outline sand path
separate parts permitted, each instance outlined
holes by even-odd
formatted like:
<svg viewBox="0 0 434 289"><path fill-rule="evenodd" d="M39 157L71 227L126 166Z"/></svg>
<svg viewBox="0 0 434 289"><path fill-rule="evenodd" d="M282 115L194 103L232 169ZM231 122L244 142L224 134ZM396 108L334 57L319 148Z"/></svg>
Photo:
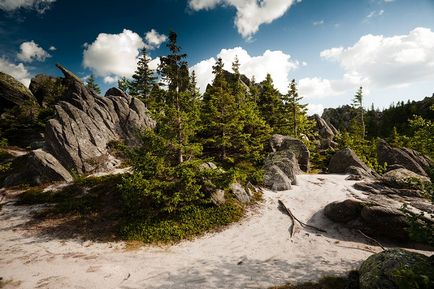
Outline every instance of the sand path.
<svg viewBox="0 0 434 289"><path fill-rule="evenodd" d="M5 280L14 280L20 282L19 288L102 288L106 289L115 288L265 288L275 285L281 285L289 281L297 282L317 279L323 275L340 274L355 268L373 252L381 251L378 247L367 245L361 236L342 228L325 219L321 211L325 205L332 201L345 199L353 193L358 193L351 186L354 182L344 180L346 176L332 175L303 175L298 177L299 185L289 191L277 193L265 192L263 204L251 211L248 217L241 222L232 225L220 233L210 234L192 241L186 241L174 246L164 248L156 247L144 247L132 250L125 249L125 243L96 243L88 241L54 239L49 237L39 238L31 235L19 226L28 221L30 212L38 207L15 207L11 204L6 204L0 212L0 275ZM299 219L327 230L327 234L322 234L296 226L295 235L290 239L289 230L290 218L277 209L278 198L282 200Z"/></svg>

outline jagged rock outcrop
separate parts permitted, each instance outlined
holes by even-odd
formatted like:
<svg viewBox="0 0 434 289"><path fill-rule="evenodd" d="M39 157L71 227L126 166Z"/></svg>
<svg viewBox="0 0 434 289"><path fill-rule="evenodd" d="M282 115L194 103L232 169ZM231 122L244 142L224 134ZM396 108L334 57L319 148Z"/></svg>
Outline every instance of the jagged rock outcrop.
<svg viewBox="0 0 434 289"><path fill-rule="evenodd" d="M264 186L269 189L275 191L282 191L291 189L291 185L296 185L296 175L303 171L307 172L309 168L309 151L302 141L286 136L275 134L270 140L268 149L270 152L267 157L264 166Z"/></svg>
<svg viewBox="0 0 434 289"><path fill-rule="evenodd" d="M286 151L294 154L300 169L305 172L308 172L309 169L310 153L308 149L305 144L301 141L292 137L276 134L272 136L269 142L269 151L271 152Z"/></svg>
<svg viewBox="0 0 434 289"><path fill-rule="evenodd" d="M7 187L25 184L32 185L38 185L44 183L55 181L72 181L72 176L59 162L54 156L44 151L39 149L17 158L12 162L10 170L4 182L4 186Z"/></svg>
<svg viewBox="0 0 434 289"><path fill-rule="evenodd" d="M379 164L386 163L389 165L399 165L407 169L423 176L428 176L426 171L430 166L434 166L434 162L426 156L425 156L414 150L406 148L395 148L386 143L384 140L379 142L377 151Z"/></svg>
<svg viewBox="0 0 434 289"><path fill-rule="evenodd" d="M124 141L129 144L134 144L138 143L137 132L144 129L154 127L155 123L150 117L145 105L138 99L130 96L118 90L110 90L116 95L99 96L94 91L87 88L78 77L61 66L57 65L64 75L63 85L65 86L65 92L56 107L56 117L50 120L46 127L46 141L48 149L68 170L73 170L79 173L88 173L99 171L109 170L118 163L107 151L107 145L114 141Z"/></svg>
<svg viewBox="0 0 434 289"><path fill-rule="evenodd" d="M429 257L421 254L400 249L391 249L373 255L363 262L359 270L359 283L360 289L395 289L418 288L434 288L434 275L433 256Z"/></svg>
<svg viewBox="0 0 434 289"><path fill-rule="evenodd" d="M330 160L328 167L328 173L345 174L355 174L361 177L373 177L377 176L377 173L371 169L362 161L358 157L354 152L354 151L349 148L344 148L346 149L341 150L334 154Z"/></svg>
<svg viewBox="0 0 434 289"><path fill-rule="evenodd" d="M337 143L333 140L336 135L338 132L337 130L332 124L328 123L322 118L317 114L316 114L312 116L316 122L317 127L319 136L320 137L319 142L320 140L320 149L326 149L333 148L337 147Z"/></svg>
<svg viewBox="0 0 434 289"><path fill-rule="evenodd" d="M5 73L0 72L0 114L7 110L16 106L25 105L23 104L32 105L38 105L35 98L30 90L20 82L13 77Z"/></svg>

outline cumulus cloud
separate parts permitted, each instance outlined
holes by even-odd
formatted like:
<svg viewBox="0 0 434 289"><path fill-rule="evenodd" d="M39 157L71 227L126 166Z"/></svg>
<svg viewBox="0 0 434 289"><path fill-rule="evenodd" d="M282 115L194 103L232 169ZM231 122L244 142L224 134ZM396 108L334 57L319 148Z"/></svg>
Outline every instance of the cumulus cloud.
<svg viewBox="0 0 434 289"><path fill-rule="evenodd" d="M136 69L140 51L145 45L142 38L136 33L125 28L120 34L112 34L100 33L92 44L85 44L85 49L83 53L83 64L85 68L89 68L98 76L104 77L109 76L120 76L131 77Z"/></svg>
<svg viewBox="0 0 434 289"><path fill-rule="evenodd" d="M51 51L55 51L58 49L54 46L50 46L49 49Z"/></svg>
<svg viewBox="0 0 434 289"><path fill-rule="evenodd" d="M0 0L0 9L6 11L13 11L21 8L26 9L33 9L42 14L43 13L48 10L51 6L56 0Z"/></svg>
<svg viewBox="0 0 434 289"><path fill-rule="evenodd" d="M207 10L212 9L219 5L236 7L235 8L237 12L234 22L240 34L245 38L249 38L258 31L260 25L264 24L268 24L283 16L290 7L295 3L301 1L287 0L260 0L262 1L254 0L189 0L189 7L193 10L197 11L200 10Z"/></svg>
<svg viewBox="0 0 434 289"><path fill-rule="evenodd" d="M324 58L330 60L337 61L344 70L346 75L363 80L370 85L382 87L395 86L412 83L429 79L434 79L434 32L428 28L418 27L408 33L409 34L389 37L381 35L366 35L361 37L353 46L345 48L334 48L322 51L320 55Z"/></svg>
<svg viewBox="0 0 434 289"><path fill-rule="evenodd" d="M317 115L322 115L322 114L324 110L324 106L321 104L315 104L309 103L307 106L307 114L310 115L319 114Z"/></svg>
<svg viewBox="0 0 434 289"><path fill-rule="evenodd" d="M199 88L201 92L205 91L207 84L211 83L214 77L212 73L212 67L215 63L217 58L222 58L226 70L231 71L231 65L237 55L240 63L240 72L250 78L255 75L256 81L260 82L266 78L266 74L270 73L274 81L276 88L282 93L286 93L290 80L289 73L293 70L300 66L299 62L291 58L291 56L281 51L274 51L266 50L262 55L256 56L249 55L247 51L240 47L229 49L222 49L215 59L214 57L202 61L194 65L191 69L195 71Z"/></svg>
<svg viewBox="0 0 434 289"><path fill-rule="evenodd" d="M145 39L147 44L147 48L150 49L159 48L159 47L162 43L166 41L167 37L167 36L163 34L159 34L156 30L152 29L150 31L145 34Z"/></svg>
<svg viewBox="0 0 434 289"><path fill-rule="evenodd" d="M24 62L33 62L34 60L41 61L45 61L45 59L51 57L51 55L49 54L42 48L32 40L32 41L27 42L23 42L20 46L20 51L17 55L18 59Z"/></svg>
<svg viewBox="0 0 434 289"><path fill-rule="evenodd" d="M0 57L0 71L4 73L6 73L12 76L24 84L24 85L29 86L30 82L30 74L26 68L23 63L15 64L14 64L10 62L6 59L2 57Z"/></svg>

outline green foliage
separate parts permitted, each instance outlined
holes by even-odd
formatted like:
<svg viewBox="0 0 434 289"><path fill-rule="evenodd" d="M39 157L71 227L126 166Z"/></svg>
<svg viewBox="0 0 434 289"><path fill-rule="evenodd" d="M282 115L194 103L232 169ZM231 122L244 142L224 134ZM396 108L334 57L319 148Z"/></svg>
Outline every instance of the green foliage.
<svg viewBox="0 0 434 289"><path fill-rule="evenodd" d="M263 118L267 123L275 131L279 131L278 127L281 127L280 121L282 121L279 113L281 113L282 109L282 105L279 92L274 86L273 81L270 74L267 74L266 78L264 82L262 82L261 89L257 99L258 108Z"/></svg>
<svg viewBox="0 0 434 289"><path fill-rule="evenodd" d="M146 243L171 243L190 238L200 235L211 230L215 230L230 223L240 220L243 215L243 209L239 204L234 201L229 201L223 206L209 206L193 207L178 214L172 214L164 218L154 218L144 216L144 219L130 221L124 224L121 229L121 236L128 240L140 240Z"/></svg>
<svg viewBox="0 0 434 289"><path fill-rule="evenodd" d="M149 109L153 109L155 104L155 99L152 98L153 94L151 92L156 82L155 72L149 68L150 57L147 54L147 50L145 46L141 52L137 68L133 76L132 75L133 80L128 87L129 93L142 99Z"/></svg>
<svg viewBox="0 0 434 289"><path fill-rule="evenodd" d="M97 93L99 94L101 93L101 89L100 88L96 82L94 74L91 74L86 80L86 87L93 90Z"/></svg>

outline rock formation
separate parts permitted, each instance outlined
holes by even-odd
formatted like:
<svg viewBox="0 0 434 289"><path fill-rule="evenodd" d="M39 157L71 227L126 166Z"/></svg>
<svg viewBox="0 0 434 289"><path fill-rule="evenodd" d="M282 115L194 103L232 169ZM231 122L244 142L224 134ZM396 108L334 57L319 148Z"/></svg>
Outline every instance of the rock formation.
<svg viewBox="0 0 434 289"><path fill-rule="evenodd" d="M415 288L434 288L434 274L433 257L428 257L421 254L400 249L391 249L373 255L363 262L359 271L359 283L360 289L392 289Z"/></svg>
<svg viewBox="0 0 434 289"><path fill-rule="evenodd" d="M59 103L55 106L56 112L56 117L50 120L46 127L46 140L48 149L60 162L65 168L82 173L109 170L118 164L108 152L107 145L114 141L124 141L129 144L134 144L138 142L137 132L144 129L154 127L155 123L150 117L145 105L138 99L130 96L117 89L108 90L115 95L100 96L85 86L80 79L58 64L58 68L65 74L63 83L66 89Z"/></svg>
<svg viewBox="0 0 434 289"><path fill-rule="evenodd" d="M54 77L43 74L39 74L34 77L31 80L29 87L30 90L35 97L39 105L43 107L47 107L51 105L54 105L57 99L56 98L62 94L64 88L62 84L63 80L59 77Z"/></svg>
<svg viewBox="0 0 434 289"><path fill-rule="evenodd" d="M0 114L6 110L11 108L25 104L36 105L36 100L31 91L20 82L11 76L7 74L0 72Z"/></svg>
<svg viewBox="0 0 434 289"><path fill-rule="evenodd" d="M48 182L57 181L72 181L72 176L52 155L42 150L35 150L27 154L17 158L12 162L10 171L3 184L7 187L23 184L38 185Z"/></svg>
<svg viewBox="0 0 434 289"><path fill-rule="evenodd" d="M309 167L309 151L302 141L287 136L277 135L273 135L269 142L269 153L265 161L264 170L265 170L264 179L264 185L265 187L274 191L280 191L289 190L291 186L296 184L296 175L303 171L307 172Z"/></svg>
<svg viewBox="0 0 434 289"><path fill-rule="evenodd" d="M362 161L358 157L354 152L354 151L349 148L344 148L346 149L341 150L334 154L330 160L328 168L328 173L345 174L351 174L360 178L377 176L377 173L371 169Z"/></svg>
<svg viewBox="0 0 434 289"><path fill-rule="evenodd" d="M319 136L320 137L319 142L320 140L320 149L326 149L333 148L337 147L337 143L333 140L336 135L338 132L336 128L331 124L328 123L322 118L317 114L316 113L313 117L313 118L316 122L317 127Z"/></svg>
<svg viewBox="0 0 434 289"><path fill-rule="evenodd" d="M427 176L426 169L431 166L434 166L434 162L427 157L414 150L406 148L395 148L389 145L383 140L379 142L377 153L379 163L386 163L389 165L399 165L409 170L421 175Z"/></svg>

